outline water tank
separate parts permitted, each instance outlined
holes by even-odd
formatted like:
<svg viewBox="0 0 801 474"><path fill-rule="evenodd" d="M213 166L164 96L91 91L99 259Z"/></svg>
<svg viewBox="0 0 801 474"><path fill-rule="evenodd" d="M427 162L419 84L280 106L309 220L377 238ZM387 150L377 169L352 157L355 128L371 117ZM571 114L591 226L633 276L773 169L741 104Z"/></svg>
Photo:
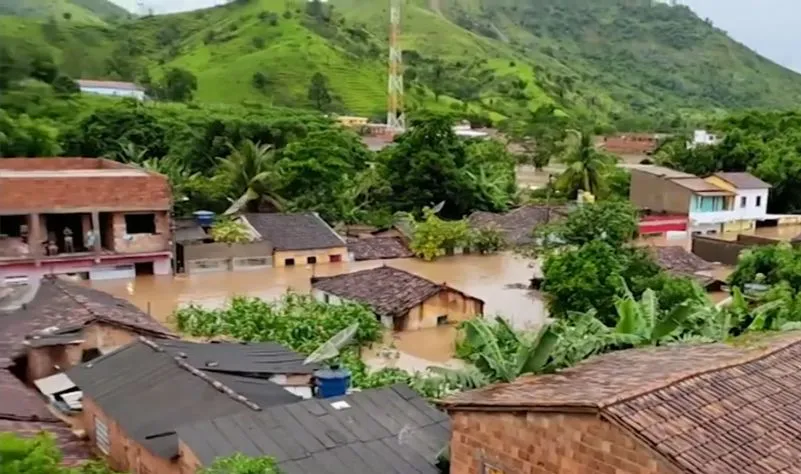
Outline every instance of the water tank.
<svg viewBox="0 0 801 474"><path fill-rule="evenodd" d="M209 211L204 211L200 210L202 211L197 211L193 213L196 222L199 226L204 227L211 227L216 213Z"/></svg>
<svg viewBox="0 0 801 474"><path fill-rule="evenodd" d="M316 381L317 393L317 398L328 398L346 395L350 384L351 375L348 370L335 367L328 369L321 369L314 372L314 376Z"/></svg>

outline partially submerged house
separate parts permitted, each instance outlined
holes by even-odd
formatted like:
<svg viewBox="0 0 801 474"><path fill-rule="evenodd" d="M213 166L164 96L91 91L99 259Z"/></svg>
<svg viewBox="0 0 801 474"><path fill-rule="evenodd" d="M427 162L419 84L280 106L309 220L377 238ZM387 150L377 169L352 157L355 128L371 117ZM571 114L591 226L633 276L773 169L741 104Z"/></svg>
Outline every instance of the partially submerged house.
<svg viewBox="0 0 801 474"><path fill-rule="evenodd" d="M65 463L73 464L90 458L90 450L54 412L49 406L57 400L63 401L59 395L60 386L53 383L41 383L60 372L125 344L141 335L173 337L169 331L127 302L98 291L53 278L45 278L34 297L20 309L0 312L0 412L0 432L12 432L22 436L32 436L42 431L52 434L63 454ZM37 387L42 393L37 393L33 386Z"/></svg>
<svg viewBox="0 0 801 474"><path fill-rule="evenodd" d="M132 278L138 274L170 274L172 258L170 213L172 202L171 188L165 176L133 166L99 158L3 158L0 164L0 279L49 274L83 273L91 279Z"/></svg>
<svg viewBox="0 0 801 474"><path fill-rule="evenodd" d="M479 211L472 213L468 218L469 225L475 229L492 228L496 229L502 234L508 246L518 246L532 243L534 238L533 231L539 226L565 217L568 211L566 207L550 206L527 205L505 213L494 213Z"/></svg>
<svg viewBox="0 0 801 474"><path fill-rule="evenodd" d="M193 474L203 467L208 467L215 458L242 452L252 456L269 456L276 460L282 472L288 474L308 474L312 473L349 474L360 473L439 474L438 457L447 445L451 434L448 416L433 407L407 386L396 385L388 388L365 390L342 397L310 400L288 405L274 406L259 412L244 412L234 415L207 420L177 428L182 474Z"/></svg>
<svg viewBox="0 0 801 474"><path fill-rule="evenodd" d="M656 263L664 270L676 276L684 277L693 279L707 291L720 291L725 284L725 282L714 276L712 272L720 266L709 262L679 246L667 246L665 247L654 247L650 248L654 255Z"/></svg>
<svg viewBox="0 0 801 474"><path fill-rule="evenodd" d="M140 474L180 472L178 436L175 431L179 426L230 414L245 413L249 417L271 406L293 403L302 399L271 380L255 374L244 374L236 371L253 366L257 359L247 361L238 369L225 360L205 360L203 355L186 344L141 338L128 346L70 370L67 375L82 392L82 421L94 450L105 458L113 469ZM232 370L221 371L220 366Z"/></svg>
<svg viewBox="0 0 801 474"><path fill-rule="evenodd" d="M315 277L311 279L313 293L316 298L328 302L337 302L343 300L361 303L370 307L385 326L398 331L423 329L470 319L483 315L484 302L480 299L470 296L443 283L439 284L400 269L387 266L328 277Z"/></svg>
<svg viewBox="0 0 801 474"><path fill-rule="evenodd" d="M283 213L259 213L243 214L240 219L252 230L255 240L268 241L272 248L272 265L276 267L310 264L333 263L344 262L348 260L347 242L332 229L316 212L291 214Z"/></svg>
<svg viewBox="0 0 801 474"><path fill-rule="evenodd" d="M768 220L767 210L770 185L749 173L745 172L720 172L706 178L706 181L735 194L734 204L731 218L723 224L723 232L734 232L754 229L758 221Z"/></svg>
<svg viewBox="0 0 801 474"><path fill-rule="evenodd" d="M371 236L362 238L349 238L347 248L352 260L356 261L375 260L382 260L402 258L412 258L414 254L402 238L390 236L386 237L374 237Z"/></svg>
<svg viewBox="0 0 801 474"><path fill-rule="evenodd" d="M641 233L660 233L667 230L684 230L698 234L710 234L751 229L756 226L756 222L781 217L767 215L767 204L770 185L747 173L718 173L703 179L687 173L653 165L633 165L628 167L632 177L630 192L630 199L637 208L656 214L663 222L651 222L646 227L641 223ZM686 224L683 229L675 223L679 219L686 219ZM671 227L665 230L664 225L669 223Z"/></svg>
<svg viewBox="0 0 801 474"><path fill-rule="evenodd" d="M598 356L556 374L522 377L513 382L457 394L443 402L451 417L451 474L522 473L568 473L669 474L682 473L705 474L741 472L765 474L796 472L801 468L801 429L797 414L801 398L798 370L801 365L801 344L798 333L787 333L760 341L754 346L714 344L635 349Z"/></svg>
<svg viewBox="0 0 801 474"><path fill-rule="evenodd" d="M65 370L75 365L123 346L141 335L153 337L170 338L175 336L159 323L130 303L100 291L53 277L43 278L33 299L21 308L5 313L0 313L0 359L4 358L14 362L18 371L28 383Z"/></svg>

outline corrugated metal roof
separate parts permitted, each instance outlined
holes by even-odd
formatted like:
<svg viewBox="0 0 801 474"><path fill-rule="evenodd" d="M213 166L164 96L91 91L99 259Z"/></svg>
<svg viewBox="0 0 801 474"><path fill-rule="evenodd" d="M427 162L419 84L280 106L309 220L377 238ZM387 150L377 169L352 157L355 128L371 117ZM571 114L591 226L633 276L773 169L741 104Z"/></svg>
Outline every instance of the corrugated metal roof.
<svg viewBox="0 0 801 474"><path fill-rule="evenodd" d="M707 195L712 195L733 196L735 193L730 192L704 180L705 179L695 178L687 178L671 179L672 182L680 186L690 190L696 193L701 193Z"/></svg>
<svg viewBox="0 0 801 474"><path fill-rule="evenodd" d="M630 170L634 170L653 175L663 177L670 179L677 178L694 178L694 175L665 167L654 165L645 165L636 164L632 165L627 165L626 168Z"/></svg>
<svg viewBox="0 0 801 474"><path fill-rule="evenodd" d="M310 374L315 370L319 368L319 364L312 364L304 365L305 356L279 344L271 342L245 343L220 342L210 343L198 343L180 340L157 340L157 344L173 355L181 354L189 364L205 371L213 372L261 374L265 375L276 374Z"/></svg>
<svg viewBox="0 0 801 474"><path fill-rule="evenodd" d="M713 175L729 183L736 188L745 190L752 189L768 189L772 186L751 174L746 172L720 172Z"/></svg>
<svg viewBox="0 0 801 474"><path fill-rule="evenodd" d="M450 436L449 418L427 403L411 389L400 384L389 388L369 390L331 399L314 399L269 409L257 414L246 413L214 419L178 428L178 436L192 451L204 465L210 464L215 458L241 452L251 456L272 456L286 474L423 473L439 473L436 463L438 454L448 443ZM338 410L332 404L343 400L347 406Z"/></svg>
<svg viewBox="0 0 801 474"><path fill-rule="evenodd" d="M169 458L177 454L177 439L174 435L175 428L180 425L241 412L254 413L261 407L294 402L299 399L276 384L263 379L250 379L222 374L209 375L197 370L191 370L182 358L152 342L143 340L71 369L67 374L83 392L85 397L93 401L133 439L143 444L156 455ZM222 383L226 390L213 382Z"/></svg>

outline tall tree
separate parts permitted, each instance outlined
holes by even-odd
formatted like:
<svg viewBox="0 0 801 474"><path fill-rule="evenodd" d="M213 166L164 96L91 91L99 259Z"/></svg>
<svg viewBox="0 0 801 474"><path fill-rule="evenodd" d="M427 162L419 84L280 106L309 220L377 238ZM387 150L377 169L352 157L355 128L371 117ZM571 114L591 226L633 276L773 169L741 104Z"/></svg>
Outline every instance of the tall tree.
<svg viewBox="0 0 801 474"><path fill-rule="evenodd" d="M197 89L198 85L196 76L187 70L178 68L172 68L167 71L164 77L161 85L160 92L161 97L167 100L182 102L186 102L191 101Z"/></svg>
<svg viewBox="0 0 801 474"><path fill-rule="evenodd" d="M312 76L308 90L308 98L314 105L317 110L323 111L327 110L333 101L329 89L328 78L319 71Z"/></svg>

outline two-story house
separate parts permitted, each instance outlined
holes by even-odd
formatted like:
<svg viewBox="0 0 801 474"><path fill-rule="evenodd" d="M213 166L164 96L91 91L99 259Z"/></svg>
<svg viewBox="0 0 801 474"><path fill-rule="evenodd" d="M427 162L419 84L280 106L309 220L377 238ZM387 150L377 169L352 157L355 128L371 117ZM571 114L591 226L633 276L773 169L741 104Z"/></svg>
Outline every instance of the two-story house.
<svg viewBox="0 0 801 474"><path fill-rule="evenodd" d="M692 233L717 233L722 232L724 224L735 220L734 208L736 193L718 186L713 183L690 174L662 167L650 165L635 165L630 167L631 177L630 199L637 208L659 214L687 218L686 230Z"/></svg>
<svg viewBox="0 0 801 474"><path fill-rule="evenodd" d="M171 192L167 177L140 168L103 159L87 158L5 158L0 161L0 280L56 274L78 273L92 279L125 278L140 274L167 274L171 273L172 233L170 222Z"/></svg>
<svg viewBox="0 0 801 474"><path fill-rule="evenodd" d="M723 223L723 232L735 232L749 230L755 228L757 221L767 219L767 208L770 185L747 172L720 172L704 179L711 184L735 194L730 220Z"/></svg>

